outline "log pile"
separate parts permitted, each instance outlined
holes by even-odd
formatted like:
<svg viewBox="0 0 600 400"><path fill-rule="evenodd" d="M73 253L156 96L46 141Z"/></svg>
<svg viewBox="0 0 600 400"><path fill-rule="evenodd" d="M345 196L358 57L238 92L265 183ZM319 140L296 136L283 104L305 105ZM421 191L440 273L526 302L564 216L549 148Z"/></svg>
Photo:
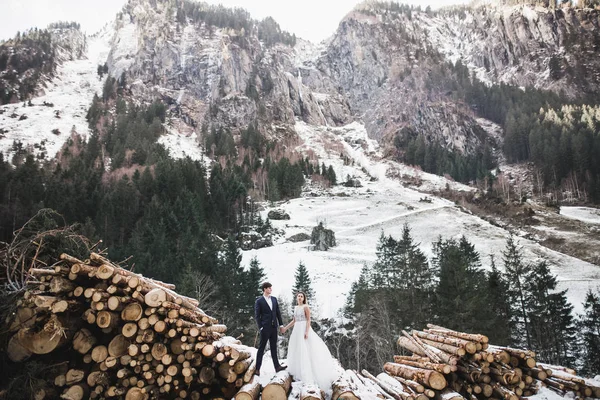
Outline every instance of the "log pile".
<svg viewBox="0 0 600 400"><path fill-rule="evenodd" d="M259 389L253 379L254 371L254 360L250 349L233 338L225 336L226 327L200 309L197 300L176 294L174 285L153 280L119 267L100 255L92 252L89 259L84 262L65 254L52 269L31 269L28 289L19 301L9 328L11 335L7 350L11 361L21 362L35 355L53 354L53 361L64 360L49 390L39 398L60 398L73 400L116 398L129 400L148 399L170 399L231 398L242 388L249 398L257 399Z"/></svg>
<svg viewBox="0 0 600 400"><path fill-rule="evenodd" d="M477 399L490 399L516 400L533 395L543 386L564 396L570 391L578 398L591 397L600 398L600 386L576 375L575 371L564 367L536 363L535 354L531 351L491 345L485 335L471 334L451 330L428 323L428 329L421 331L404 332L398 340L399 345L414 354L407 356L394 356L394 361L384 364L384 372L376 377L363 370L361 375L380 390L378 397L387 399L406 400L426 400L430 398L440 398L444 400Z"/></svg>

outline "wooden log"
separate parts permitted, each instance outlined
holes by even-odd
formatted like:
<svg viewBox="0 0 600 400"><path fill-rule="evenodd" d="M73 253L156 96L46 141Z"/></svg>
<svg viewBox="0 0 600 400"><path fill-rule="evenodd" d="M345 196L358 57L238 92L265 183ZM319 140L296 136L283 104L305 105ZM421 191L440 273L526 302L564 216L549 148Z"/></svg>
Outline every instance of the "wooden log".
<svg viewBox="0 0 600 400"><path fill-rule="evenodd" d="M464 397L458 393L448 388L443 390L443 391L439 393L439 400L464 400Z"/></svg>
<svg viewBox="0 0 600 400"><path fill-rule="evenodd" d="M286 400L291 388L292 378L288 371L280 371L270 380L263 390L261 399L266 400Z"/></svg>
<svg viewBox="0 0 600 400"><path fill-rule="evenodd" d="M60 272L55 271L54 269L38 268L31 268L28 270L28 274L34 276L38 277L43 276L55 276L60 275Z"/></svg>
<svg viewBox="0 0 600 400"><path fill-rule="evenodd" d="M447 382L443 375L437 371L429 370L388 362L384 366L384 370L392 375L397 376L416 381L433 389L440 390L444 389L447 385Z"/></svg>
<svg viewBox="0 0 600 400"><path fill-rule="evenodd" d="M73 348L81 354L86 354L95 344L97 340L95 336L86 328L82 328L82 329L78 331L75 335L73 339Z"/></svg>
<svg viewBox="0 0 600 400"><path fill-rule="evenodd" d="M234 363L233 368L234 372L238 375L245 373L254 361L252 358L247 358L242 360L241 360Z"/></svg>
<svg viewBox="0 0 600 400"><path fill-rule="evenodd" d="M417 336L422 339L426 339L430 341L436 342L455 347L459 349L464 349L467 353L471 354L475 354L477 350L476 344L470 341L457 338L434 334L418 331L413 331L413 334ZM455 352L451 352L447 350L443 350L445 351L462 356L465 355Z"/></svg>
<svg viewBox="0 0 600 400"><path fill-rule="evenodd" d="M128 390L125 396L125 400L148 400L150 397L148 393L142 388L140 388L136 386L137 387L133 387Z"/></svg>
<svg viewBox="0 0 600 400"><path fill-rule="evenodd" d="M399 346L404 348L412 352L421 356L426 357L427 355L424 351L408 338L404 336L400 336L397 342ZM424 344L428 349L433 352L445 363L452 365L456 365L459 358L454 355L445 352L437 348Z"/></svg>
<svg viewBox="0 0 600 400"><path fill-rule="evenodd" d="M160 288L155 288L146 293L144 297L146 306L147 305L150 307L160 307L163 302L167 301L167 295L166 291Z"/></svg>
<svg viewBox="0 0 600 400"><path fill-rule="evenodd" d="M486 353L491 354L494 356L495 361L502 362L508 364L510 361L510 354L504 350L495 346L489 346L487 350L486 349Z"/></svg>
<svg viewBox="0 0 600 400"><path fill-rule="evenodd" d="M115 313L107 311L99 311L96 317L96 324L102 329L115 327L118 323L119 319L118 315Z"/></svg>
<svg viewBox="0 0 600 400"><path fill-rule="evenodd" d="M443 343L423 338L421 339L424 343L441 350L444 352L461 357L466 356L466 349L458 347L445 343Z"/></svg>
<svg viewBox="0 0 600 400"><path fill-rule="evenodd" d="M108 351L107 347L103 345L99 345L99 346L94 347L91 354L92 358L92 360L96 362L96 363L100 363L105 360L108 356Z"/></svg>
<svg viewBox="0 0 600 400"><path fill-rule="evenodd" d="M9 332L15 332L22 328L32 327L36 321L36 314L33 308L22 306L17 308L17 310L13 320L9 327Z"/></svg>
<svg viewBox="0 0 600 400"><path fill-rule="evenodd" d="M97 270L97 268L92 266L81 263L76 263L78 264L73 264L70 269L70 274L72 274L78 276L83 276L94 277Z"/></svg>
<svg viewBox="0 0 600 400"><path fill-rule="evenodd" d="M425 369L429 369L437 371L443 374L448 374L453 371L453 368L453 367L447 364L442 364L434 363L423 361L412 361L404 359L394 356L394 362L397 363L411 366ZM454 366L454 371L456 368Z"/></svg>
<svg viewBox="0 0 600 400"><path fill-rule="evenodd" d="M225 380L229 383L233 383L237 379L237 375L233 369L233 368L228 365L230 364L224 363L223 363L219 365L218 370L219 376Z"/></svg>
<svg viewBox="0 0 600 400"><path fill-rule="evenodd" d="M108 346L108 352L111 357L120 357L128 353L128 349L130 342L121 334L114 337L110 342Z"/></svg>
<svg viewBox="0 0 600 400"><path fill-rule="evenodd" d="M260 393L261 387L260 382L258 378L254 378L243 386L242 386L238 392L235 396L235 400L258 400Z"/></svg>
<svg viewBox="0 0 600 400"><path fill-rule="evenodd" d="M129 304L122 310L121 315L121 319L124 321L138 321L142 318L143 314L143 308L138 302L134 302Z"/></svg>
<svg viewBox="0 0 600 400"><path fill-rule="evenodd" d="M152 347L151 352L152 357L156 360L160 360L166 355L168 351L166 346L162 343L154 343Z"/></svg>
<svg viewBox="0 0 600 400"><path fill-rule="evenodd" d="M206 366L201 368L199 376L199 382L208 385L212 383L212 382L215 378L215 372L213 368Z"/></svg>
<svg viewBox="0 0 600 400"><path fill-rule="evenodd" d="M249 367L246 371L244 375L243 379L245 383L249 383L252 379L256 370L256 359L254 359Z"/></svg>
<svg viewBox="0 0 600 400"><path fill-rule="evenodd" d="M63 253L58 257L62 260L70 264L75 264L80 263L78 264L83 264L83 262L76 258L69 255L65 253Z"/></svg>
<svg viewBox="0 0 600 400"><path fill-rule="evenodd" d="M68 341L68 329L55 314L52 314L41 330L35 331L31 328L22 328L17 332L18 343L33 354L47 354L57 349Z"/></svg>
<svg viewBox="0 0 600 400"><path fill-rule="evenodd" d="M430 350L414 332L413 331L413 335L409 335L406 331L402 330L403 335L413 342L416 346L422 350L426 355L428 357L434 362L438 363L442 361L438 355L434 352Z"/></svg>
<svg viewBox="0 0 600 400"><path fill-rule="evenodd" d="M345 373L337 379L332 383L332 399L338 399L359 400L356 388L351 385L348 378Z"/></svg>
<svg viewBox="0 0 600 400"><path fill-rule="evenodd" d="M301 388L300 395L300 400L323 400L323 395L321 391L317 385L311 384L303 384Z"/></svg>
<svg viewBox="0 0 600 400"><path fill-rule="evenodd" d="M491 346L487 349L492 348L497 349L505 351L511 355L511 356L515 356L515 357L524 359L528 357L531 358L535 358L535 354L533 351L527 350L517 349L508 347L500 346Z"/></svg>
<svg viewBox="0 0 600 400"><path fill-rule="evenodd" d="M394 399L389 394L373 381L369 379L364 377L355 371L347 371L350 375L353 381L358 387L360 392L369 393L371 398L375 397L385 399Z"/></svg>
<svg viewBox="0 0 600 400"><path fill-rule="evenodd" d="M60 276L55 276L50 282L50 287L49 285L50 292L57 294L62 293L67 293L73 291L75 288L75 284L71 281Z"/></svg>
<svg viewBox="0 0 600 400"><path fill-rule="evenodd" d="M426 389L423 385L415 381L406 379L401 377L390 375L390 376L399 382L403 385L409 388L414 392L419 393L423 393L427 390Z"/></svg>
<svg viewBox="0 0 600 400"><path fill-rule="evenodd" d="M462 339L470 341L484 343L488 343L489 339L487 336L479 334L470 334L456 331L436 325L432 324L427 324L428 331L432 331L435 333L439 333L456 337Z"/></svg>
<svg viewBox="0 0 600 400"><path fill-rule="evenodd" d="M89 387L83 383L79 383L69 387L62 393L60 397L67 400L82 400L88 398L89 391Z"/></svg>
<svg viewBox="0 0 600 400"><path fill-rule="evenodd" d="M137 324L134 322L128 322L123 326L121 331L123 335L127 338L131 338L137 334L138 328Z"/></svg>
<svg viewBox="0 0 600 400"><path fill-rule="evenodd" d="M492 386L494 393L502 399L509 400L519 400L519 396L517 396L514 392L507 388L497 383L493 383Z"/></svg>
<svg viewBox="0 0 600 400"><path fill-rule="evenodd" d="M393 397L397 398L398 395L402 400L408 400L420 398L425 400L428 398L423 395L420 397L416 394L409 388L403 385L398 381L388 374L384 372L377 375L377 383ZM367 376L370 378L370 376L366 375Z"/></svg>
<svg viewBox="0 0 600 400"><path fill-rule="evenodd" d="M10 360L14 362L21 362L25 360L30 357L33 353L25 347L19 342L18 335L14 334L9 341L7 347L7 354Z"/></svg>

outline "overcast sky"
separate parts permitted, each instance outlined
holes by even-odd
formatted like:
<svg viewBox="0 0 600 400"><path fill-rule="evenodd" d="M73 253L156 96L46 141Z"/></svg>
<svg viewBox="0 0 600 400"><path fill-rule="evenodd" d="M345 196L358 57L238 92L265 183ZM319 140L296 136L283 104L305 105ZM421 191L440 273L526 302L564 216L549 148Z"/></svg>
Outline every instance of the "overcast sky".
<svg viewBox="0 0 600 400"><path fill-rule="evenodd" d="M2 13L0 15L0 39L6 39L15 35L17 31L21 31L33 27L46 27L49 23L57 21L77 21L82 25L82 29L91 34L100 29L106 22L110 21L126 2L126 0L0 0ZM227 6L236 7L242 7L248 10L254 18L261 19L267 16L272 16L283 28L303 38L316 42L325 39L334 32L343 16L361 1L359 0L209 0L207 1L214 4L221 3ZM427 5L434 7L468 2L466 0L400 0L401 3L420 4L423 8Z"/></svg>

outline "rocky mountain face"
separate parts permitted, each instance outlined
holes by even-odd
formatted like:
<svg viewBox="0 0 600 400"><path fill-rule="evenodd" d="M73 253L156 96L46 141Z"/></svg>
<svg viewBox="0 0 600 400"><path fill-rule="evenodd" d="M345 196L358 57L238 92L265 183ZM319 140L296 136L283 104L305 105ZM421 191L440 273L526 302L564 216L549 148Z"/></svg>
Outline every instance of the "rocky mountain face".
<svg viewBox="0 0 600 400"><path fill-rule="evenodd" d="M459 151L470 152L485 137L471 108L463 101L456 101L449 91L448 80L457 80L443 64L463 63L479 80L489 84L505 84L563 92L572 98L580 98L598 92L600 32L598 28L600 12L594 9L556 8L528 4L478 5L443 9L437 12L417 10L395 4L370 2L359 6L345 17L325 51L313 64L321 74L315 74L311 68L301 69L305 83L317 90L324 74L346 96L353 114L363 120L370 135L375 138L391 138L408 128Z"/></svg>
<svg viewBox="0 0 600 400"><path fill-rule="evenodd" d="M44 89L46 85L54 75L58 65L65 61L80 59L86 52L86 37L77 24L55 24L46 29L32 29L23 33L19 33L16 37L0 44L0 105L28 100L34 96L44 95Z"/></svg>
<svg viewBox="0 0 600 400"><path fill-rule="evenodd" d="M230 15L223 9L202 4L192 11L185 2L165 1L131 0L114 22L115 33L112 42L112 48L107 63L111 74L118 78L124 73L134 95L147 99L161 97L173 106L185 124L179 129L198 128L202 125L218 128L225 127L234 131L247 128L249 124L259 122L264 134L273 134L278 131L290 132L297 117L310 124L344 124L352 121L345 96L321 98L305 85L297 72L295 50L288 45L276 42L268 45L259 40L262 26L248 16ZM215 13L231 19L231 27L222 22L212 22L207 19Z"/></svg>

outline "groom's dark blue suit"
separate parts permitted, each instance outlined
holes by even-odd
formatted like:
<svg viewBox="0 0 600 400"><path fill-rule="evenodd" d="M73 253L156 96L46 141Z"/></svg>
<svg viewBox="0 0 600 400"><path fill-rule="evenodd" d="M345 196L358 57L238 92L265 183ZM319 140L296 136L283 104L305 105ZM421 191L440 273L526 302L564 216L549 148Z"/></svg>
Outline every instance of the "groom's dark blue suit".
<svg viewBox="0 0 600 400"><path fill-rule="evenodd" d="M261 296L256 299L254 310L255 308L255 318L260 334L260 343L257 354L256 371L260 371L263 356L267 341L270 343L271 354L275 368L279 370L280 366L277 354L277 339L279 326L283 325L281 314L276 297L271 296L272 308L270 308L264 296Z"/></svg>

